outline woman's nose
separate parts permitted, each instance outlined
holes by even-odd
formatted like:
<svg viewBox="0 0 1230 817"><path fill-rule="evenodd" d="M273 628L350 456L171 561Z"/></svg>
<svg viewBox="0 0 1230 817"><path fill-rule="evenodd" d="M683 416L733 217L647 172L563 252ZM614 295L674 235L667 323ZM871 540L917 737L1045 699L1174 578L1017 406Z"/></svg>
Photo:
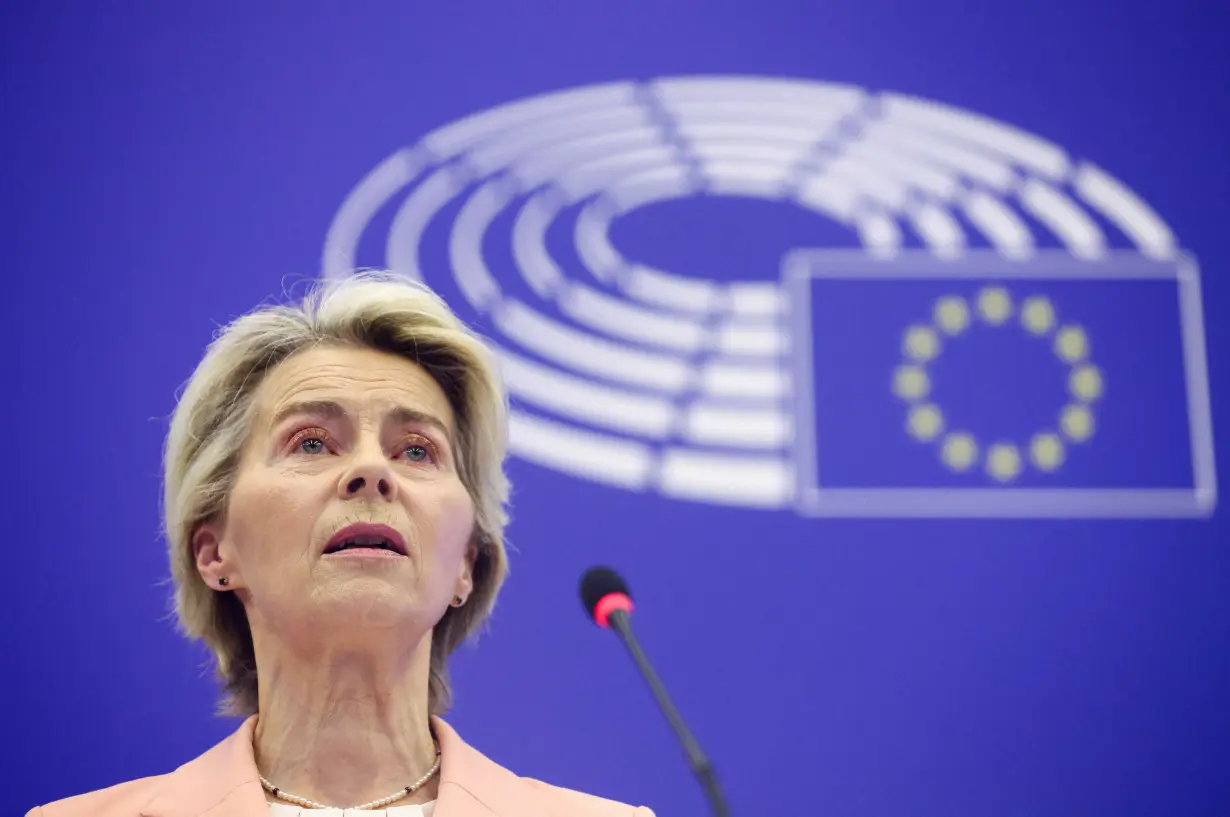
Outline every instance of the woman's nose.
<svg viewBox="0 0 1230 817"><path fill-rule="evenodd" d="M396 483L388 463L382 455L364 453L356 459L355 464L344 473L339 484L339 494L342 499L380 499L391 500L396 497Z"/></svg>

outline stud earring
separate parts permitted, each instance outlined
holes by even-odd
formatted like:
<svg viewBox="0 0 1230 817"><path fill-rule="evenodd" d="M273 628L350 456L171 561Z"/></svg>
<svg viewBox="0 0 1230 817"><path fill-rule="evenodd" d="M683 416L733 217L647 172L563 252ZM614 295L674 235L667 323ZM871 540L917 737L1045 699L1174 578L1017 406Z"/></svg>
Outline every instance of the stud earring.
<svg viewBox="0 0 1230 817"><path fill-rule="evenodd" d="M459 608L465 604L465 599L458 595L455 595L452 600L451 605L452 607Z"/></svg>
<svg viewBox="0 0 1230 817"><path fill-rule="evenodd" d="M218 579L218 583L220 587L226 587L230 581L227 577L223 576Z"/></svg>

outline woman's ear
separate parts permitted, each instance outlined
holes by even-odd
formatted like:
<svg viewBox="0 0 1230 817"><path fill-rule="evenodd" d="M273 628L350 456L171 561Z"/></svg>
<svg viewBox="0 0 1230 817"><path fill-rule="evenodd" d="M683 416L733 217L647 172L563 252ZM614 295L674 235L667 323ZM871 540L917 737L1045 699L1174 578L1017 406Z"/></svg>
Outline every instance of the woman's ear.
<svg viewBox="0 0 1230 817"><path fill-rule="evenodd" d="M473 591L473 570L479 553L477 542L472 538L468 545L467 550L459 566L459 570L454 590L454 595L467 600Z"/></svg>
<svg viewBox="0 0 1230 817"><path fill-rule="evenodd" d="M194 557L198 571L204 582L213 589L222 590L231 590L243 586L237 567L232 561L224 556L222 550L222 528L217 522L205 522L198 527L191 538Z"/></svg>

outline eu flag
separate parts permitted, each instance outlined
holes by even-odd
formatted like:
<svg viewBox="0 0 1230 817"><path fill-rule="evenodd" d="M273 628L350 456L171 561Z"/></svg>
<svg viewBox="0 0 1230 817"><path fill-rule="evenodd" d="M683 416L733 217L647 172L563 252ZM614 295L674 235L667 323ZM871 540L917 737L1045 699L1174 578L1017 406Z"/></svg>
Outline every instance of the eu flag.
<svg viewBox="0 0 1230 817"><path fill-rule="evenodd" d="M849 252L795 251L784 265L792 310L800 509L805 513L870 516L1176 516L1209 514L1215 502L1212 438L1198 276L1192 259L1157 260L1126 252L1086 261L1061 252L1045 252L1025 260L1010 260L985 252L947 260L920 253L882 259Z"/></svg>

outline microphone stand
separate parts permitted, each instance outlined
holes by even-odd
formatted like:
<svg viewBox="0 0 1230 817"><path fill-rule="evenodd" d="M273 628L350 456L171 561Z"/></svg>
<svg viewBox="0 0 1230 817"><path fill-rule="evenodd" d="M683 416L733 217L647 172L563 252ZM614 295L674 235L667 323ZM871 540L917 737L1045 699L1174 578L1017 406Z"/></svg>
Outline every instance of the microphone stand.
<svg viewBox="0 0 1230 817"><path fill-rule="evenodd" d="M701 784L715 817L729 817L729 809L719 785L715 771L710 761L701 749L669 697L663 685L640 646L632 631L628 613L623 610L615 610L610 613L608 620L609 625L617 634L626 647L648 685L658 705L666 717L683 747L693 774Z"/></svg>

